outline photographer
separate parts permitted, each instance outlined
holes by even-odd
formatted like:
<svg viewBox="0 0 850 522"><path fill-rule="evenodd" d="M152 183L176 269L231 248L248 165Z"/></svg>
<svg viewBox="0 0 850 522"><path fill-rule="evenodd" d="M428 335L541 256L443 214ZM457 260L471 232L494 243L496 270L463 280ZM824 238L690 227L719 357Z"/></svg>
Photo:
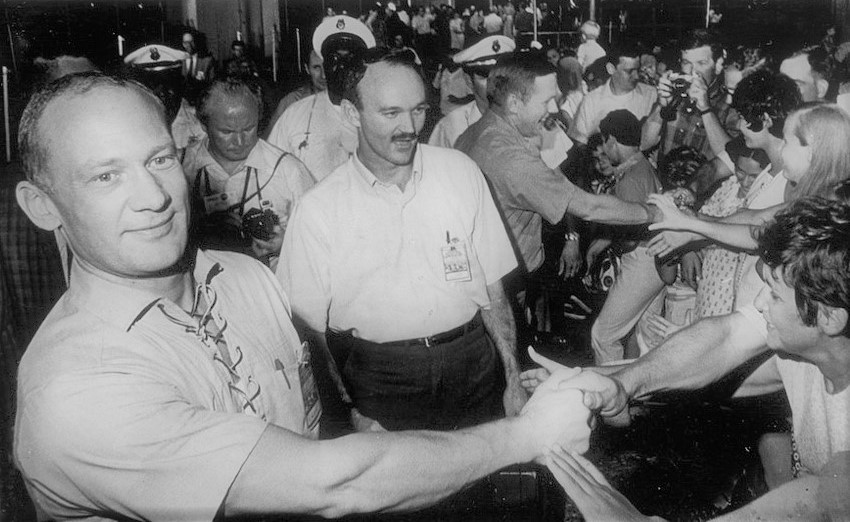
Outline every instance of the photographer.
<svg viewBox="0 0 850 522"><path fill-rule="evenodd" d="M204 92L198 105L198 117L208 136L187 149L183 162L183 168L189 182L193 213L192 230L193 239L201 246L242 252L253 256L274 267L281 248L285 228L292 205L315 183L307 168L295 157L284 152L258 137L257 127L262 101L259 89L247 81L232 79L214 81Z"/></svg>
<svg viewBox="0 0 850 522"><path fill-rule="evenodd" d="M698 29L685 34L681 47L681 74L665 73L658 81L658 102L643 127L641 149L645 151L658 147L659 161L667 152L684 145L693 147L710 159L724 150L725 144L738 134L737 129L738 114L727 104L722 75L725 52L717 36L709 31Z"/></svg>

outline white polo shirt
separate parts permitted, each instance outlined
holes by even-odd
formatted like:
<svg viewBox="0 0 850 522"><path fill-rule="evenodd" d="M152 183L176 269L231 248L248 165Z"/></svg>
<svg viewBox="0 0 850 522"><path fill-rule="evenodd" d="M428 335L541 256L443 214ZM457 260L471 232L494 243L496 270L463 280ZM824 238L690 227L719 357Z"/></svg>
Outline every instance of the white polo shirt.
<svg viewBox="0 0 850 522"><path fill-rule="evenodd" d="M357 129L347 122L340 107L332 104L326 90L314 95L308 96L292 104L283 114L271 130L268 137L270 143L294 155L304 163L317 180L322 180L348 159L355 152L358 142Z"/></svg>
<svg viewBox="0 0 850 522"><path fill-rule="evenodd" d="M376 343L429 336L454 328L470 320L481 309L489 306L488 288L518 265L507 234L485 180L475 163L461 152L419 144L414 160L412 176L403 192L395 185L383 185L355 156L303 197L294 210L284 242L282 258L276 274L292 300L294 314L316 331L353 329L353 335Z"/></svg>

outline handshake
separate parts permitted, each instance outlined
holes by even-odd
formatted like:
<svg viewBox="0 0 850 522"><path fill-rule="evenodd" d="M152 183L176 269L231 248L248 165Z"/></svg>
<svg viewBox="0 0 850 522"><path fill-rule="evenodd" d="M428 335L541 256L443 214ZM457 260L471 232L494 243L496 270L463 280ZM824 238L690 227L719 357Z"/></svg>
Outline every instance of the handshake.
<svg viewBox="0 0 850 522"><path fill-rule="evenodd" d="M545 358L529 347L529 353L532 359L543 367L521 373L521 385L532 395L517 419L529 422L530 436L543 445L541 453L546 454L559 447L583 454L589 447L589 438L592 424L592 413L597 411L604 417L614 417L626 410L628 398L621 384L616 380L593 371L580 368L570 368Z"/></svg>

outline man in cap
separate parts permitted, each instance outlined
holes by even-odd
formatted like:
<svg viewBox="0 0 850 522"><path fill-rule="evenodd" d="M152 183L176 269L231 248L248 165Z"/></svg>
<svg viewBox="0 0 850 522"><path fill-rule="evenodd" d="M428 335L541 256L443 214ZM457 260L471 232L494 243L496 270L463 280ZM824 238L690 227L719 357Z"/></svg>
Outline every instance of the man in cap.
<svg viewBox="0 0 850 522"><path fill-rule="evenodd" d="M39 329L19 366L15 455L41 519L204 520L261 515L308 514L328 517L385 510L413 510L435 502L474 480L507 465L540 458L543 450L557 443L582 452L588 448L589 414L580 392L552 384L534 395L520 416L452 433L359 434L321 442L314 441L318 415L309 362L289 319L289 306L277 281L261 264L245 256L224 252L187 250L188 190L159 100L149 91L133 82L91 74L66 76L34 95L20 121L19 146L27 180L17 185L17 202L41 229L61 231L75 252L70 286Z"/></svg>
<svg viewBox="0 0 850 522"><path fill-rule="evenodd" d="M194 214L193 226L201 245L247 253L264 261L272 267L276 265L291 207L315 182L304 164L292 155L259 138L257 129L262 103L261 92L250 80L231 78L215 81L205 90L199 102L198 116L208 135L187 149L183 162L183 169L189 182Z"/></svg>
<svg viewBox="0 0 850 522"><path fill-rule="evenodd" d="M340 104L342 97L342 80L353 58L352 54L375 46L374 36L363 23L349 16L340 15L324 19L313 33L313 49L323 62L327 90L306 97L290 106L269 132L268 142L297 157L305 164L317 180L323 179L352 155L357 147L357 131L343 116Z"/></svg>
<svg viewBox="0 0 850 522"><path fill-rule="evenodd" d="M409 54L384 52L368 59L346 80L345 116L358 128L358 153L307 194L293 212L277 274L293 302L293 313L310 337L321 343L327 337L354 405L353 421L360 423L359 413L389 430L420 428L454 429L495 417L519 413L526 399L518 388L515 325L501 281L517 264L486 182L475 164L458 151L416 143L424 123L427 98L421 74Z"/></svg>
<svg viewBox="0 0 850 522"><path fill-rule="evenodd" d="M657 271L654 257L648 254L645 241L633 242L646 235L645 230L635 230L631 227L616 234L626 240L619 243L619 249L622 253L620 271L591 330L591 338L596 364L600 364L623 359L622 339L627 336L664 285ZM661 185L651 164L640 151L641 125L636 116L626 109L618 109L607 114L598 125L603 139L603 151L614 167L618 178L613 193L623 201L643 203L650 194L661 192Z"/></svg>
<svg viewBox="0 0 850 522"><path fill-rule="evenodd" d="M160 45L153 44L144 46L129 54L124 59L124 63L131 66L135 77L142 83L155 92L165 105L175 144L182 155L187 146L203 139L206 133L196 116L195 108L183 96L185 90L181 75L182 66L189 57L187 52Z"/></svg>
<svg viewBox="0 0 850 522"><path fill-rule="evenodd" d="M513 52L515 48L515 41L505 36L488 36L470 47L453 55L453 61L463 67L467 83L473 92L475 99L445 115L435 126L429 139L429 145L453 148L456 140L468 127L480 119L489 106L487 98L487 76L490 70L494 66L499 55Z"/></svg>
<svg viewBox="0 0 850 522"><path fill-rule="evenodd" d="M648 206L624 202L612 196L590 194L575 186L558 170L551 168L540 156L540 130L547 117L558 110L554 102L560 95L556 77L557 69L541 54L516 53L502 58L490 72L487 91L491 104L490 109L457 140L456 148L468 154L479 166L490 182L521 262L519 269L510 277L509 295L515 298L521 295L531 274L543 264L542 219L554 224L559 223L566 213L585 219L613 224L637 224L652 220L653 212ZM517 299L517 317L524 317L518 306L525 306Z"/></svg>

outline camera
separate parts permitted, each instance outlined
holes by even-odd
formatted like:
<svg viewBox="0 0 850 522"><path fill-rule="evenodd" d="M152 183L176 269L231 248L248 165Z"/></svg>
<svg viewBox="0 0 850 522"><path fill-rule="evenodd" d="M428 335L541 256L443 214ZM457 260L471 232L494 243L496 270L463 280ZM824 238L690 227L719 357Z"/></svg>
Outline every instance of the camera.
<svg viewBox="0 0 850 522"><path fill-rule="evenodd" d="M673 74L670 76L671 84L671 98L666 107L662 109L661 115L664 120L671 121L675 119L677 111L684 105L685 112L690 113L695 110L695 104L690 98L688 94L691 84L690 76L684 75Z"/></svg>
<svg viewBox="0 0 850 522"><path fill-rule="evenodd" d="M242 216L241 225L241 232L244 238L255 238L260 240L267 241L272 238L274 231L274 227L280 223L279 217L271 210L267 209L262 210L255 208L251 208Z"/></svg>

